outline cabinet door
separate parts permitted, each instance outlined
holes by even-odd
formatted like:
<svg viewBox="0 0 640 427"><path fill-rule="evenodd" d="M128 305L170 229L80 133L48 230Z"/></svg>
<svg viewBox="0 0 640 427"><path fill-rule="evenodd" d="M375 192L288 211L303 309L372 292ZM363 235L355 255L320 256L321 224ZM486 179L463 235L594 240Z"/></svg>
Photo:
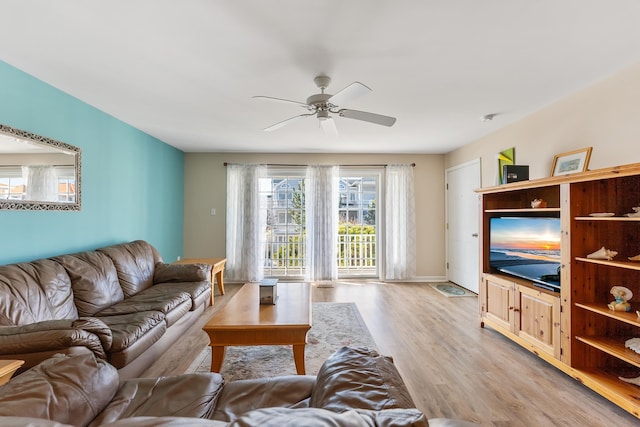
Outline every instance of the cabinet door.
<svg viewBox="0 0 640 427"><path fill-rule="evenodd" d="M518 286L519 312L519 329L517 332L520 338L547 353L559 359L560 357L560 299L551 295L523 286Z"/></svg>
<svg viewBox="0 0 640 427"><path fill-rule="evenodd" d="M497 325L509 331L514 332L513 323L514 306L513 305L514 299L513 294L514 290L514 286L513 282L500 279L490 275L485 275L483 280L484 292L484 316Z"/></svg>

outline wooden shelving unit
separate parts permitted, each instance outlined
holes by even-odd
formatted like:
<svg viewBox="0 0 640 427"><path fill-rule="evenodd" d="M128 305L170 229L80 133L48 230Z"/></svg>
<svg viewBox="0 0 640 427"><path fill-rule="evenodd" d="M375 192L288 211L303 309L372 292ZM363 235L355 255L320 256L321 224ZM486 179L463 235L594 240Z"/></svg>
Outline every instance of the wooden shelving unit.
<svg viewBox="0 0 640 427"><path fill-rule="evenodd" d="M625 347L625 343L629 338L640 337L640 318L635 312L640 309L640 262L627 259L640 254L640 217L629 217L624 215L633 212L632 208L640 205L640 163L569 175L515 183L478 190L482 205L482 214L480 310L482 325L487 324L541 357L614 403L640 418L640 387L620 380L640 376L640 354ZM490 270L489 262L489 218L502 215L558 216L561 221L562 234L561 251L561 292L544 296L547 305L552 306L556 300L560 311L548 310L543 317L552 316L552 324L560 327L559 339L543 344L531 340L524 342L518 334L518 324L538 324L538 319L522 319L523 312L508 309L517 306L518 287L527 285ZM633 292L631 312L621 312L610 310L607 305L613 298L609 290L616 285L625 286ZM612 260L591 259L586 256L602 247L619 252ZM532 209L529 202L540 197L549 204L545 209ZM592 215L612 212L612 216Z"/></svg>

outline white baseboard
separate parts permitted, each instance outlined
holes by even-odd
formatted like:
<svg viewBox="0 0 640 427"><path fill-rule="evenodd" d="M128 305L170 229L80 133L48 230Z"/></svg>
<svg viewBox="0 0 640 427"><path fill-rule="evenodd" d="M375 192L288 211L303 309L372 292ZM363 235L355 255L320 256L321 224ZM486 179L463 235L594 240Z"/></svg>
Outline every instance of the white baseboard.
<svg viewBox="0 0 640 427"><path fill-rule="evenodd" d="M426 282L431 282L429 283L438 282L446 282L448 281L446 277L442 276L418 276L420 277L415 277L411 279L399 280L386 280L384 281L389 283L402 282L407 283Z"/></svg>

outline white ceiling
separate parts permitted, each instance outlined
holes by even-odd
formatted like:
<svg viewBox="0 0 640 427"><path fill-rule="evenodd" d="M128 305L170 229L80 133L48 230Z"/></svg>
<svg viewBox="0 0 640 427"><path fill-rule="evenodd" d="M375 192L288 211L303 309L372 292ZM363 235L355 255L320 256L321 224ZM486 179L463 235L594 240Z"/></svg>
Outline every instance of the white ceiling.
<svg viewBox="0 0 640 427"><path fill-rule="evenodd" d="M445 153L494 131L553 102L640 61L640 1L631 0L235 0L1 0L0 59L186 152ZM312 79L323 72L334 80L326 92L333 93L358 80L374 90L344 107L398 117L395 125L390 128L337 116L338 139L325 137L315 117L305 118L268 134L260 129L306 111L297 106L251 98L256 94L302 101L318 91ZM494 121L482 122L483 115L497 113Z"/></svg>

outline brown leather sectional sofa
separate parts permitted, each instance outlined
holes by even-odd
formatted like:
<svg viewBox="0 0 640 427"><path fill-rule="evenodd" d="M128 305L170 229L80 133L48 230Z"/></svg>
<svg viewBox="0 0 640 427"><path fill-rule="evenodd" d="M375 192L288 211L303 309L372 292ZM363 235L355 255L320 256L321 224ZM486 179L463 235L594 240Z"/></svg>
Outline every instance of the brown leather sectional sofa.
<svg viewBox="0 0 640 427"><path fill-rule="evenodd" d="M321 368L317 376L290 376L236 381L225 384L222 377L215 373L186 374L172 377L119 380L117 372L112 366L90 354L72 356L60 355L47 360L0 387L0 425L7 427L20 426L44 427L95 426L125 427L168 426L290 426L409 427L468 427L476 424L448 419L428 419L415 406L392 360L368 349L346 347L333 354Z"/></svg>
<svg viewBox="0 0 640 427"><path fill-rule="evenodd" d="M165 264L156 249L147 242L139 240L88 251L22 263L0 266L0 359L25 359L24 370L58 353L71 354L90 354L107 361L117 369L121 378L129 378L137 376L159 357L203 312L210 305L211 285L209 281L211 267L203 264L185 265Z"/></svg>

